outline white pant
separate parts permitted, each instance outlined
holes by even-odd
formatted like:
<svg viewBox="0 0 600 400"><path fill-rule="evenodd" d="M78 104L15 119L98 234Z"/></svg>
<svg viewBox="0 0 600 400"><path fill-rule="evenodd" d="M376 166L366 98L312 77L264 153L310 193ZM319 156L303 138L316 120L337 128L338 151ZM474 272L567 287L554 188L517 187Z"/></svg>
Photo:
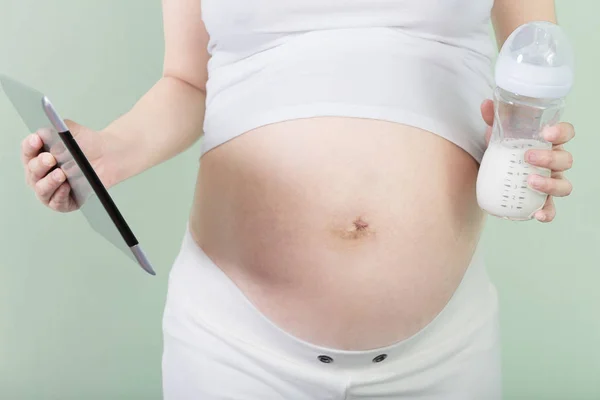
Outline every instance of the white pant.
<svg viewBox="0 0 600 400"><path fill-rule="evenodd" d="M282 330L259 312L237 287L203 252L186 231L181 251L170 274L168 296L164 316L163 392L165 400L254 400L336 400L359 399L460 400L501 400L500 355L497 294L487 275L478 251L461 284L448 304L432 322L414 336L388 347L366 351L344 351L320 347L303 341Z"/></svg>

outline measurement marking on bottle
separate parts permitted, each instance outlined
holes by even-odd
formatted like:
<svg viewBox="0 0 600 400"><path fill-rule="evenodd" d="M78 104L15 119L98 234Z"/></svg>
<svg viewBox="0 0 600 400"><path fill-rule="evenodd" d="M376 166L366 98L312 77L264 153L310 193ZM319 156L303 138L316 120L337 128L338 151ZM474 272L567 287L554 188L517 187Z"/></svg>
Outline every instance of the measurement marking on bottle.
<svg viewBox="0 0 600 400"><path fill-rule="evenodd" d="M505 204L501 205L502 207L507 208L507 205L503 205Z"/></svg>
<svg viewBox="0 0 600 400"><path fill-rule="evenodd" d="M526 186L521 186L521 188L525 188L524 189L528 187Z"/></svg>
<svg viewBox="0 0 600 400"><path fill-rule="evenodd" d="M506 184L503 186L510 188L511 186L510 185L506 185Z"/></svg>
<svg viewBox="0 0 600 400"><path fill-rule="evenodd" d="M511 175L515 175L514 174L513 172L507 172L507 174Z"/></svg>

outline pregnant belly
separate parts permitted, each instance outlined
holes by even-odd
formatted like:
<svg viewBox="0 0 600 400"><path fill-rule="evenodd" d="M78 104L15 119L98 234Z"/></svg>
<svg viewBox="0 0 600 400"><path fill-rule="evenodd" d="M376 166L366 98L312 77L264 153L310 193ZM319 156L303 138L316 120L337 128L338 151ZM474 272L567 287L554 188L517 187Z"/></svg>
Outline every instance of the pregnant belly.
<svg viewBox="0 0 600 400"><path fill-rule="evenodd" d="M314 118L269 125L244 134L206 153L202 159L190 225L194 238L207 254L240 288L262 313L289 333L315 344L346 349L364 349L382 346L404 339L421 329L441 311L460 282L476 245L483 220L475 199L477 164L466 152L434 134L399 124L371 120L340 118Z"/></svg>

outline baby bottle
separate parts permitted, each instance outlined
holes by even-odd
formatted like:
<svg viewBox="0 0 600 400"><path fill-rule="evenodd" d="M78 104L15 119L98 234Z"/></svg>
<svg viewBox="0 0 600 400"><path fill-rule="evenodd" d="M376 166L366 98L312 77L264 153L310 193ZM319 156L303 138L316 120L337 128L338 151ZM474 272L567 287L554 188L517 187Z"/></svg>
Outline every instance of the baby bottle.
<svg viewBox="0 0 600 400"><path fill-rule="evenodd" d="M494 111L495 115L490 142L481 162L476 185L477 200L480 207L491 215L512 220L529 220L545 203L548 195L536 191L528 186L528 176L535 174L548 177L552 171L527 164L524 158L528 149L552 149L552 144L544 140L542 134L543 130L558 123L565 104L564 99L572 87L574 78L572 49L565 34L559 26L548 22L533 22L521 26L512 33L503 46L498 57L495 70Z"/></svg>

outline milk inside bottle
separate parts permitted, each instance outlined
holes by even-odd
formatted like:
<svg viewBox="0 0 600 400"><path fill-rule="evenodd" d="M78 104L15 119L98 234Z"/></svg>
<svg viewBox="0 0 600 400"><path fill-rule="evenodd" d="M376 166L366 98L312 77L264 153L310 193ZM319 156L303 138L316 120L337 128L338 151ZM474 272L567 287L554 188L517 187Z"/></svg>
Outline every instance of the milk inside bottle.
<svg viewBox="0 0 600 400"><path fill-rule="evenodd" d="M530 220L545 203L547 195L536 191L528 186L528 178L533 174L550 177L550 170L527 164L525 156L529 149L551 149L553 145L543 139L542 131L558 123L565 105L565 98L571 89L574 78L572 49L564 32L557 25L547 22L533 22L521 26L512 33L501 49L496 65L495 77L497 86L494 91L494 111L495 115L490 142L481 162L476 184L477 200L480 207L491 215L512 220Z"/></svg>

